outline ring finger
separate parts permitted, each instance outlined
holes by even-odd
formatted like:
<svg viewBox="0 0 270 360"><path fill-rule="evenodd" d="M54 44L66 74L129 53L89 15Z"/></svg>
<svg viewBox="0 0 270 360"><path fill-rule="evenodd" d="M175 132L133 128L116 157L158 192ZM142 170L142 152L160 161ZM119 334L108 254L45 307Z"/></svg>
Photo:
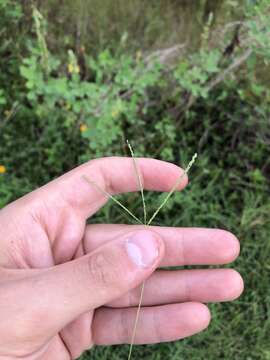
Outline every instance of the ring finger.
<svg viewBox="0 0 270 360"><path fill-rule="evenodd" d="M144 289L144 293L142 301L142 306L148 306L159 305L192 301L205 302L220 302L233 300L240 296L243 290L243 281L241 277L235 270L227 269L211 269L207 270L184 270L172 271L160 270L155 272L147 281ZM110 307L126 307L137 306L139 302L141 291L141 285L123 296L109 304Z"/></svg>

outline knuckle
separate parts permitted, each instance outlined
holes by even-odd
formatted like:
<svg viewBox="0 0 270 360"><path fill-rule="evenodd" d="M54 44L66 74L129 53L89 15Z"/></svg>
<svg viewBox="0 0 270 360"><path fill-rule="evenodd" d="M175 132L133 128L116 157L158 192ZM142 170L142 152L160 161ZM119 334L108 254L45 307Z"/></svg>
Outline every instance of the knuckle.
<svg viewBox="0 0 270 360"><path fill-rule="evenodd" d="M98 254L93 254L88 260L88 272L89 270L91 280L100 285L105 287L109 286L111 287L117 284L117 280L118 276L117 272L113 263L109 256L105 256L107 255L102 253L96 253Z"/></svg>

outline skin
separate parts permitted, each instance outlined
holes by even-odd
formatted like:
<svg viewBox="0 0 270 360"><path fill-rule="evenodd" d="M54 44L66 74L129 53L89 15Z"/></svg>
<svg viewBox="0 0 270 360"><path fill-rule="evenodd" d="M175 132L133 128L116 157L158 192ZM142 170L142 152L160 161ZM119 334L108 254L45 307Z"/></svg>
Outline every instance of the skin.
<svg viewBox="0 0 270 360"><path fill-rule="evenodd" d="M164 266L225 264L235 260L239 253L239 242L230 232L216 229L152 227L121 225L86 225L86 219L98 211L106 203L107 197L84 180L86 176L112 195L138 190L132 159L115 157L93 160L83 165L3 208L0 213L0 359L11 360L57 359L62 360L77 358L83 351L95 345L121 344L130 342L140 293L140 284L147 279L141 312L135 340L137 344L171 341L195 334L207 327L210 321L210 313L205 303L235 300L243 291L242 277L232 269L169 271L157 269ZM169 191L183 171L175 165L157 160L141 158L138 162L145 190ZM127 251L127 241L140 238L142 246L142 260ZM189 179L183 178L178 190L186 186Z"/></svg>

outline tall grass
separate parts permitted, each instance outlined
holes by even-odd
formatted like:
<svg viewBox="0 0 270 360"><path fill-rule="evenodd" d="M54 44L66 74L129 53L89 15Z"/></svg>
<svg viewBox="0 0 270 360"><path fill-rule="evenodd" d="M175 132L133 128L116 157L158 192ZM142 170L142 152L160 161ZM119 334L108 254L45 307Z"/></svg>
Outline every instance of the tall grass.
<svg viewBox="0 0 270 360"><path fill-rule="evenodd" d="M40 4L41 12L50 19L51 34L50 45L63 49L63 45L77 47L82 45L86 47L90 53L94 53L102 48L110 48L114 50L119 44L124 33L128 33L129 39L127 47L129 51L143 50L148 51L159 48L169 47L183 42L189 48L196 48L200 41L200 36L205 23L208 19L210 13L214 15L215 24L221 25L235 16L232 1L222 0L200 0L196 1L178 0L102 0L67 0L59 2L49 0ZM239 14L243 0L239 0L238 5L238 16ZM68 35L72 35L74 43L71 43Z"/></svg>

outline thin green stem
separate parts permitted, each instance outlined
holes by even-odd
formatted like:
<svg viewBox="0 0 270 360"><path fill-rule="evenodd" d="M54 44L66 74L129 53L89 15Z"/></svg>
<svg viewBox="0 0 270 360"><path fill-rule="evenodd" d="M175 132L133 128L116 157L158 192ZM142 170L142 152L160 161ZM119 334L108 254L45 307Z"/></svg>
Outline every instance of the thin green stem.
<svg viewBox="0 0 270 360"><path fill-rule="evenodd" d="M97 189L105 195L107 196L119 206L126 212L135 220L140 224L143 224L140 219L139 219L127 208L119 201L105 190L101 188L98 184L88 178L87 176L83 175L82 177L91 185L95 186Z"/></svg>
<svg viewBox="0 0 270 360"><path fill-rule="evenodd" d="M138 164L132 147L128 140L127 139L127 144L132 157L135 171L137 179L139 189L140 189L142 201L143 207L144 219L144 223L146 226L147 222L147 213L143 187L142 180Z"/></svg>

